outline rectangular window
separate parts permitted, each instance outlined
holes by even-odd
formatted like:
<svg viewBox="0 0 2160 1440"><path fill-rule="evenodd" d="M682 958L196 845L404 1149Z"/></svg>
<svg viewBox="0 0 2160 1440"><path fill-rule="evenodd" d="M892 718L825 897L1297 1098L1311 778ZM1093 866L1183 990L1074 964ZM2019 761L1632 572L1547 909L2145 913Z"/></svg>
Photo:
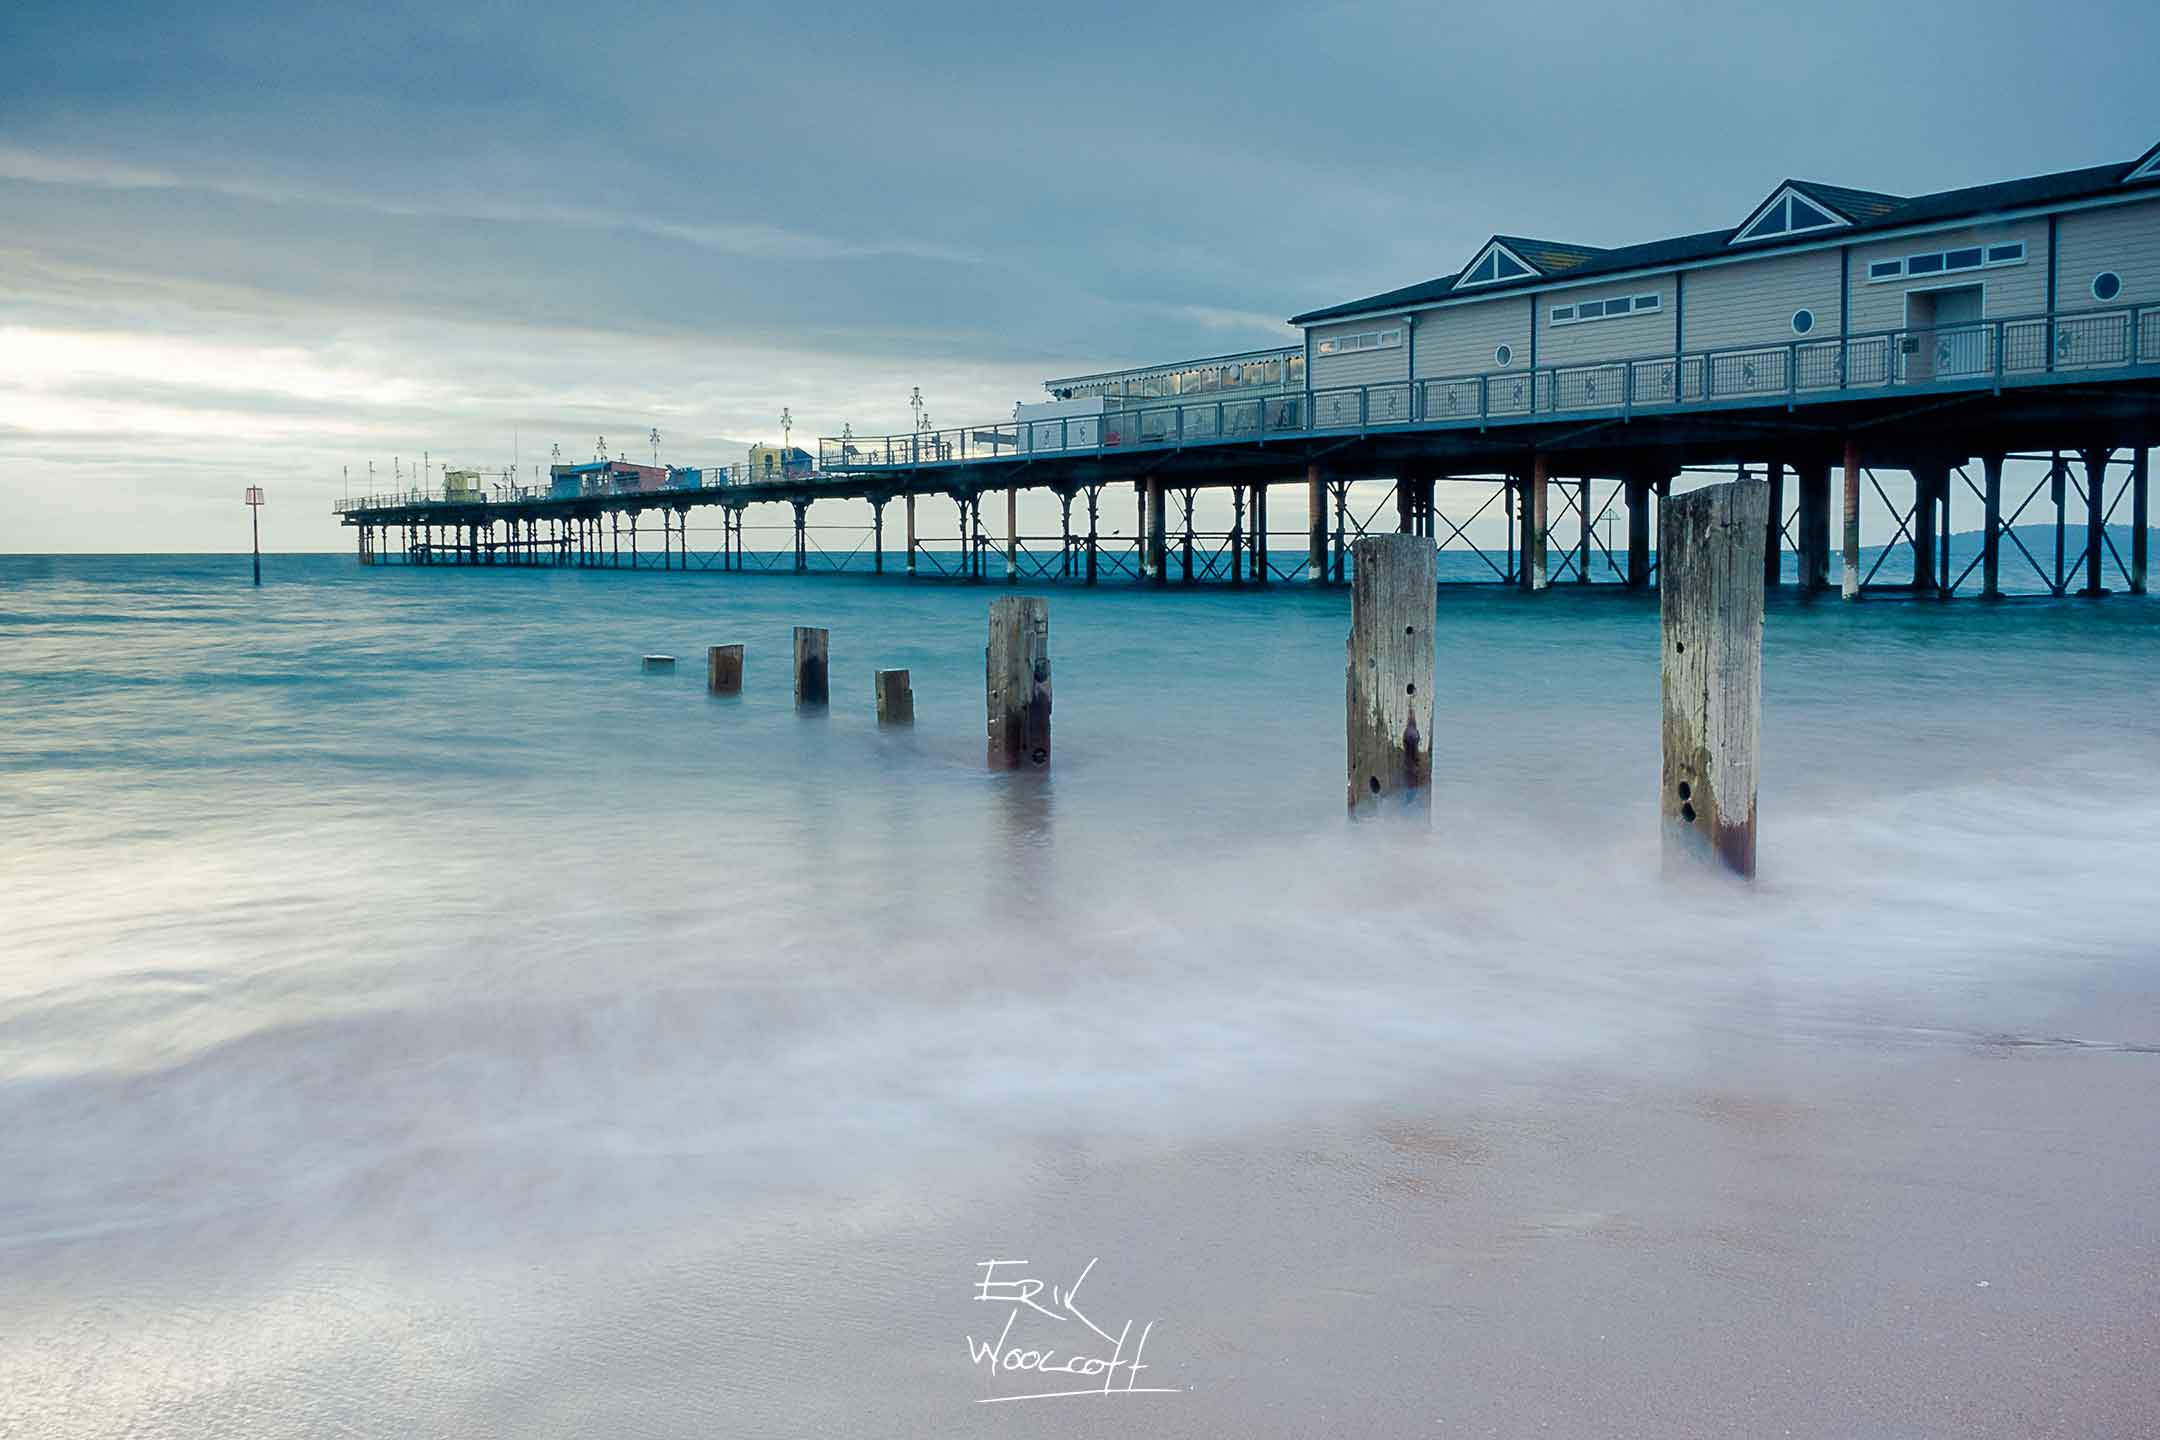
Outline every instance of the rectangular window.
<svg viewBox="0 0 2160 1440"><path fill-rule="evenodd" d="M1868 271L1869 283L1875 283L1907 276L1929 275L1975 268L2025 264L2027 247L2024 241L1984 247L1974 246L1872 262Z"/></svg>
<svg viewBox="0 0 2160 1440"><path fill-rule="evenodd" d="M1402 348L1404 332L1399 328L1332 337L1318 341L1315 347L1315 354L1323 357L1364 350Z"/></svg>
<svg viewBox="0 0 2160 1440"><path fill-rule="evenodd" d="M1574 306L1555 307L1550 313L1554 324L1562 325L1656 311L1661 308L1661 299L1657 294L1634 296L1618 296L1599 301L1579 302Z"/></svg>

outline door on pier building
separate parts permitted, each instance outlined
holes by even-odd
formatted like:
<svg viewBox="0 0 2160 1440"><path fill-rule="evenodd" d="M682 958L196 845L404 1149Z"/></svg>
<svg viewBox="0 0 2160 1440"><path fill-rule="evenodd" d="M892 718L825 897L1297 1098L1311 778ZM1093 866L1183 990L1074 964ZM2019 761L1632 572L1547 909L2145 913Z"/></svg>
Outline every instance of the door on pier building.
<svg viewBox="0 0 2160 1440"><path fill-rule="evenodd" d="M1907 293L1906 333L1902 347L1907 381L1925 381L1986 374L1993 370L1988 331L1982 323L1983 286L1969 285Z"/></svg>

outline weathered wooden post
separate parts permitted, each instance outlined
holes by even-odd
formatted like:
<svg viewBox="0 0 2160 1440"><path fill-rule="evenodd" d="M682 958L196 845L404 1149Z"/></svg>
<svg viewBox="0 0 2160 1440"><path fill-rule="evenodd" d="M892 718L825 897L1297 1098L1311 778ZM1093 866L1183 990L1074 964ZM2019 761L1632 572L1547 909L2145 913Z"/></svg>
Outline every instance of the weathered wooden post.
<svg viewBox="0 0 2160 1440"><path fill-rule="evenodd" d="M829 631L823 628L797 626L793 630L794 678L795 699L798 707L822 707L829 701L828 671L828 653Z"/></svg>
<svg viewBox="0 0 2160 1440"><path fill-rule="evenodd" d="M741 691L744 656L744 646L739 644L708 646L708 691L715 694L737 694Z"/></svg>
<svg viewBox="0 0 2160 1440"><path fill-rule="evenodd" d="M1349 813L1354 817L1387 806L1413 809L1429 817L1435 656L1436 550L1429 540L1412 533L1359 538L1352 547L1353 619L1347 643L1346 708Z"/></svg>
<svg viewBox="0 0 2160 1440"><path fill-rule="evenodd" d="M874 685L877 722L882 726L913 724L914 717L910 673L906 668L876 671Z"/></svg>
<svg viewBox="0 0 2160 1440"><path fill-rule="evenodd" d="M1667 498L1660 508L1659 560L1662 655L1662 842L1667 857L1707 855L1743 878L1755 874L1765 546L1768 486L1734 481Z"/></svg>
<svg viewBox="0 0 2160 1440"><path fill-rule="evenodd" d="M1042 768L1050 759L1051 675L1048 648L1047 602L1039 597L1007 596L992 601L989 614L989 637L986 649L987 761L992 769Z"/></svg>

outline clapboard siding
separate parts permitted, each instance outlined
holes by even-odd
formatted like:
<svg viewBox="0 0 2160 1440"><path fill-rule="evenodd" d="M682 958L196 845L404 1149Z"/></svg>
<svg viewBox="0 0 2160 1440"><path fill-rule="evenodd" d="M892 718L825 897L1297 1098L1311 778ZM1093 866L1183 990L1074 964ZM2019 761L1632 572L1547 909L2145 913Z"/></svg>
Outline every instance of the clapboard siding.
<svg viewBox="0 0 2160 1440"><path fill-rule="evenodd" d="M2093 278L2102 271L2113 271L2122 278L2122 292L2112 305L2140 305L2160 302L2160 197L2148 202L2063 214L2058 221L2058 304L2064 311L2101 306L2090 291Z"/></svg>
<svg viewBox="0 0 2160 1440"><path fill-rule="evenodd" d="M1538 361L1542 368L1670 354L1674 332L1674 277L1668 274L1595 287L1545 292L1540 296ZM1660 310L1566 324L1551 321L1553 309L1616 298L1649 294L1660 296Z"/></svg>
<svg viewBox="0 0 2160 1440"><path fill-rule="evenodd" d="M1802 307L1813 311L1816 322L1809 338L1817 340L1838 334L1840 261L1837 249L1726 264L1687 272L1684 291L1683 346L1690 351L1788 343L1796 339L1791 320Z"/></svg>
<svg viewBox="0 0 2160 1440"><path fill-rule="evenodd" d="M1906 325L1906 294L1911 291L1972 284L1983 286L1983 317L1991 319L2041 314L2046 310L2047 225L2044 218L1939 231L1850 247L1850 329L1856 334L1893 330ZM1974 246L1999 245L2024 241L2028 258L2024 264L1907 278L1872 284L1867 279L1871 262Z"/></svg>
<svg viewBox="0 0 2160 1440"><path fill-rule="evenodd" d="M1369 318L1354 322L1313 328L1310 333L1313 352L1310 367L1311 387L1317 390L1405 381L1408 377L1409 348L1406 322L1399 315L1385 319ZM1393 349L1364 350L1334 355L1320 355L1318 346L1327 339L1386 330L1404 331L1404 342Z"/></svg>
<svg viewBox="0 0 2160 1440"><path fill-rule="evenodd" d="M1529 366L1531 304L1541 303L1540 298L1517 293L1487 301L1425 311L1418 315L1416 369L1418 379L1445 378L1505 370L1524 372ZM1511 348L1511 363L1504 367L1497 362L1494 351L1503 343Z"/></svg>

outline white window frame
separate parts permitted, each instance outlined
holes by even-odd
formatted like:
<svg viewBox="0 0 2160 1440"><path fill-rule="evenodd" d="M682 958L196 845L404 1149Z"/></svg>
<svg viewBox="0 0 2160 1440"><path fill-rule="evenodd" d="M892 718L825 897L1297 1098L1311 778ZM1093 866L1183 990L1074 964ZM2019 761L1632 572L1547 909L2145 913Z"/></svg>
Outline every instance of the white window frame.
<svg viewBox="0 0 2160 1440"><path fill-rule="evenodd" d="M1801 337L1811 336L1821 321L1811 306L1802 306L1794 312L1790 322L1794 335ZM1808 326L1802 330L1799 321L1804 314L1808 319Z"/></svg>
<svg viewBox="0 0 2160 1440"><path fill-rule="evenodd" d="M1980 270L2018 266L2028 263L2029 247L2027 242L2020 240L1948 246L1941 250L1868 261L1867 284L1887 284L1916 279L1931 282L1943 277L1961 275ZM1939 256L1944 258L1946 267L1948 254L1976 248L1982 253L1979 265L1955 269L1942 268L1915 275L1910 271L1911 261ZM1992 251L2008 248L2015 245L2019 253L2014 259L1992 259ZM1875 273L1877 266L1893 264L1897 267L1893 273L1881 275Z"/></svg>
<svg viewBox="0 0 2160 1440"><path fill-rule="evenodd" d="M1851 227L1851 221L1820 200L1805 194L1792 185L1780 187L1777 193L1746 220L1728 244L1735 245L1787 240L1795 236L1817 234L1826 231ZM1829 217L1828 223L1794 226L1787 206L1788 201L1796 197L1811 208ZM1784 213L1786 225L1774 232L1752 233L1769 218Z"/></svg>
<svg viewBox="0 0 2160 1440"><path fill-rule="evenodd" d="M1580 302L1573 305L1552 308L1549 312L1549 323L1555 326L1565 326L1619 318L1631 318L1638 315L1662 313L1662 294L1657 292L1610 296L1598 301ZM1602 312L1588 316L1580 314L1583 304L1604 305L1619 299L1629 300L1631 306L1627 311L1615 313Z"/></svg>
<svg viewBox="0 0 2160 1440"><path fill-rule="evenodd" d="M1483 265L1488 257L1496 253L1502 255L1523 269L1524 274L1502 276L1498 274L1496 264L1494 277L1486 279L1462 279L1457 281L1451 289L1458 290L1516 282L1528 279L1542 278L1542 272L1518 255L1509 247L1497 240L1491 240L1462 272L1463 276L1469 276Z"/></svg>
<svg viewBox="0 0 2160 1440"><path fill-rule="evenodd" d="M1373 350L1388 350L1402 348L1404 341L1404 327L1396 326L1391 328L1348 333L1317 340L1315 346L1316 358L1327 358Z"/></svg>
<svg viewBox="0 0 2160 1440"><path fill-rule="evenodd" d="M2087 289L2096 302L2103 304L2115 304L2121 300L2123 284L2119 271L2104 269L2094 274ZM2099 283L2102 278L2112 276L2116 282L2116 292L2114 296L2106 298L2101 297L2099 293Z"/></svg>

